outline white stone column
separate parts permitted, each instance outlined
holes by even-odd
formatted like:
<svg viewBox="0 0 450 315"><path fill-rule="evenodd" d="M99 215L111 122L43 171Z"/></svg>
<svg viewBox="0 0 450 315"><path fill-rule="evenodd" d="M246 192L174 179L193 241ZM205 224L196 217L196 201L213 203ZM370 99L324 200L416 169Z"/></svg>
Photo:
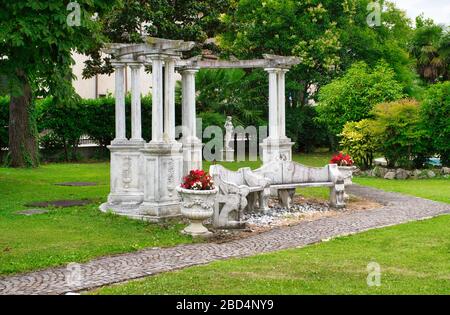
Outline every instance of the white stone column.
<svg viewBox="0 0 450 315"><path fill-rule="evenodd" d="M186 133L185 135L185 131L187 128L188 124L188 120L187 113L188 115L187 104L187 89L186 87L187 75L184 71L180 71L182 78L181 84L182 88L182 131L183 135L182 140L184 141L187 137Z"/></svg>
<svg viewBox="0 0 450 315"><path fill-rule="evenodd" d="M163 142L163 78L162 57L159 55L151 56L152 64L152 137L151 142Z"/></svg>
<svg viewBox="0 0 450 315"><path fill-rule="evenodd" d="M144 200L139 207L139 212L144 214L148 217L159 218L175 216L180 215L180 197L175 189L180 185L183 174L183 159L182 144L176 141L169 141L175 137L175 121L174 68L175 64L171 60L167 60L168 56L163 52L159 55L155 55L151 56L152 64L152 80L153 84L152 99L152 141L141 150L143 155L142 160L143 165L144 191ZM163 64L164 58L166 68L165 75L163 72Z"/></svg>
<svg viewBox="0 0 450 315"><path fill-rule="evenodd" d="M182 85L183 89L182 94L182 114L183 136L182 140L183 146L183 174L185 175L192 169L202 169L202 144L196 135L196 103L195 75L198 71L197 67L192 69L186 69L182 70Z"/></svg>
<svg viewBox="0 0 450 315"><path fill-rule="evenodd" d="M131 72L131 130L132 132L131 141L138 142L143 142L142 135L141 110L141 100L140 77L140 73L142 66L139 62L134 64L130 64Z"/></svg>
<svg viewBox="0 0 450 315"><path fill-rule="evenodd" d="M286 137L286 123L285 108L286 104L285 89L285 74L289 71L286 69L279 69L277 76L278 76L278 125L279 127L278 132L280 139L285 139Z"/></svg>
<svg viewBox="0 0 450 315"><path fill-rule="evenodd" d="M269 137L263 140L261 144L262 159L264 164L277 159L288 160L292 160L292 146L293 144L290 139L286 137L286 130L285 107L286 103L285 94L285 73L289 70L280 68L267 68L266 70L269 74Z"/></svg>
<svg viewBox="0 0 450 315"><path fill-rule="evenodd" d="M165 138L171 142L175 141L175 60L171 58L167 58L165 61L165 69L164 86L165 90L164 105L164 130Z"/></svg>
<svg viewBox="0 0 450 315"><path fill-rule="evenodd" d="M198 71L198 69L186 69L182 71L183 89L183 115L184 121L182 122L184 127L187 128L187 135L186 139L196 139L196 94L195 79L195 75Z"/></svg>
<svg viewBox="0 0 450 315"><path fill-rule="evenodd" d="M273 68L269 68L265 69L269 74L269 138L274 139L279 139L278 129L279 131L278 110L278 98L277 69Z"/></svg>
<svg viewBox="0 0 450 315"><path fill-rule="evenodd" d="M126 142L126 127L125 104L125 63L115 62L113 66L115 70L115 138L112 142Z"/></svg>

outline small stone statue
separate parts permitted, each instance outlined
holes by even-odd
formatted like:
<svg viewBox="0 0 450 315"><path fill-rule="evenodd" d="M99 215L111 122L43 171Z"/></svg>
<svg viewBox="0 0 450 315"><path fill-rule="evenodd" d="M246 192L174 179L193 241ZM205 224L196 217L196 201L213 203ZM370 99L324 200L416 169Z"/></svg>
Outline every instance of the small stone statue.
<svg viewBox="0 0 450 315"><path fill-rule="evenodd" d="M224 126L226 131L225 136L225 149L233 149L233 147L231 143L233 136L234 127L232 123L232 117L228 115Z"/></svg>
<svg viewBox="0 0 450 315"><path fill-rule="evenodd" d="M224 147L223 152L225 156L225 160L228 161L233 161L234 159L234 147L233 143L234 137L234 127L232 121L232 116L227 116L226 121L224 126L225 128Z"/></svg>

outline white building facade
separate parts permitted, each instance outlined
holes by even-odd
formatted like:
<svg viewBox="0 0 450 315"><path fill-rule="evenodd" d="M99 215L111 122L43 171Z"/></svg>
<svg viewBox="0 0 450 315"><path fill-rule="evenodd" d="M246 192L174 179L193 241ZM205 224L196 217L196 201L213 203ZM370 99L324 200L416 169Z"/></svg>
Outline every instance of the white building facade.
<svg viewBox="0 0 450 315"><path fill-rule="evenodd" d="M108 75L97 75L92 78L87 79L83 79L82 73L85 66L85 62L89 58L83 54L74 53L72 57L75 61L75 65L73 67L73 72L76 77L73 81L73 85L78 95L85 99L93 99L106 96L110 94L114 96L115 90L115 73ZM147 95L151 93L152 83L152 78L151 73L146 73L143 67L139 70L141 79L139 83L142 95ZM125 94L131 91L131 71L127 68L125 71Z"/></svg>

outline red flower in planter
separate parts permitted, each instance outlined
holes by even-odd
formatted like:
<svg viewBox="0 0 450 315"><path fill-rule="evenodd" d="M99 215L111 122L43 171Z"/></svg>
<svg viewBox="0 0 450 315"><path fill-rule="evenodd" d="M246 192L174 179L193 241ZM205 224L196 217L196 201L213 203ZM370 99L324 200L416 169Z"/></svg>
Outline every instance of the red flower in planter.
<svg viewBox="0 0 450 315"><path fill-rule="evenodd" d="M183 183L182 181L181 187L185 189L198 190L213 190L214 188L214 183L210 175L206 172L202 170L191 170L188 175L183 178Z"/></svg>
<svg viewBox="0 0 450 315"><path fill-rule="evenodd" d="M340 153L333 155L332 159L330 160L330 164L336 164L339 166L353 166L354 163L353 160L350 155L346 154L343 154L342 152L338 152Z"/></svg>

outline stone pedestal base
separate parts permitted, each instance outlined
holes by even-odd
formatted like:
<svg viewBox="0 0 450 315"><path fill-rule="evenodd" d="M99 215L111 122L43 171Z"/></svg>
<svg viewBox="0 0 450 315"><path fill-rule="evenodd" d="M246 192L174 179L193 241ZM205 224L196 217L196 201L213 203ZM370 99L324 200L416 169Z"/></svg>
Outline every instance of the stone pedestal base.
<svg viewBox="0 0 450 315"><path fill-rule="evenodd" d="M261 152L261 159L264 165L268 163L275 160L281 160L292 161L292 146L295 144L289 138L281 139L275 139L267 138L260 144Z"/></svg>
<svg viewBox="0 0 450 315"><path fill-rule="evenodd" d="M225 149L221 151L222 157L222 161L231 162L235 161L234 160L234 152L236 152L232 149Z"/></svg>
<svg viewBox="0 0 450 315"><path fill-rule="evenodd" d="M155 222L165 218L180 216L180 200L176 188L181 183L183 163L182 145L176 141L168 143L164 142L146 144L142 142L129 141L125 143L113 143L109 148L111 152L111 191L108 197L108 201L100 206L100 210L104 212L110 212L132 218Z"/></svg>
<svg viewBox="0 0 450 315"><path fill-rule="evenodd" d="M129 218L151 222L158 222L162 220L171 217L169 216L163 217L159 217L152 215L147 214L146 211L142 211L140 207L142 204L127 205L123 204L118 205L109 203L105 203L100 206L100 210L106 213L111 212L117 215L125 216ZM172 216L175 217L179 216L179 214Z"/></svg>
<svg viewBox="0 0 450 315"><path fill-rule="evenodd" d="M175 142L170 143L151 143L147 145L141 151L143 156L144 180L144 200L140 206L138 213L152 220L156 220L180 215L180 199L176 190L181 182L183 166L183 160L182 147L181 143Z"/></svg>
<svg viewBox="0 0 450 315"><path fill-rule="evenodd" d="M111 153L110 180L110 193L108 197L108 203L114 205L122 205L127 206L139 204L143 201L143 174L141 166L141 154L140 150L144 147L144 142L136 143L127 142L121 144L112 142L114 143L108 147Z"/></svg>
<svg viewBox="0 0 450 315"><path fill-rule="evenodd" d="M191 222L182 232L183 234L190 235L194 237L200 237L205 238L209 237L213 235L213 233L209 231L206 227L203 226L202 221L203 220L191 220Z"/></svg>
<svg viewBox="0 0 450 315"><path fill-rule="evenodd" d="M196 138L192 138L185 141L183 141L183 171L182 176L186 176L191 170L196 169L202 169L202 153L203 145L200 140Z"/></svg>

